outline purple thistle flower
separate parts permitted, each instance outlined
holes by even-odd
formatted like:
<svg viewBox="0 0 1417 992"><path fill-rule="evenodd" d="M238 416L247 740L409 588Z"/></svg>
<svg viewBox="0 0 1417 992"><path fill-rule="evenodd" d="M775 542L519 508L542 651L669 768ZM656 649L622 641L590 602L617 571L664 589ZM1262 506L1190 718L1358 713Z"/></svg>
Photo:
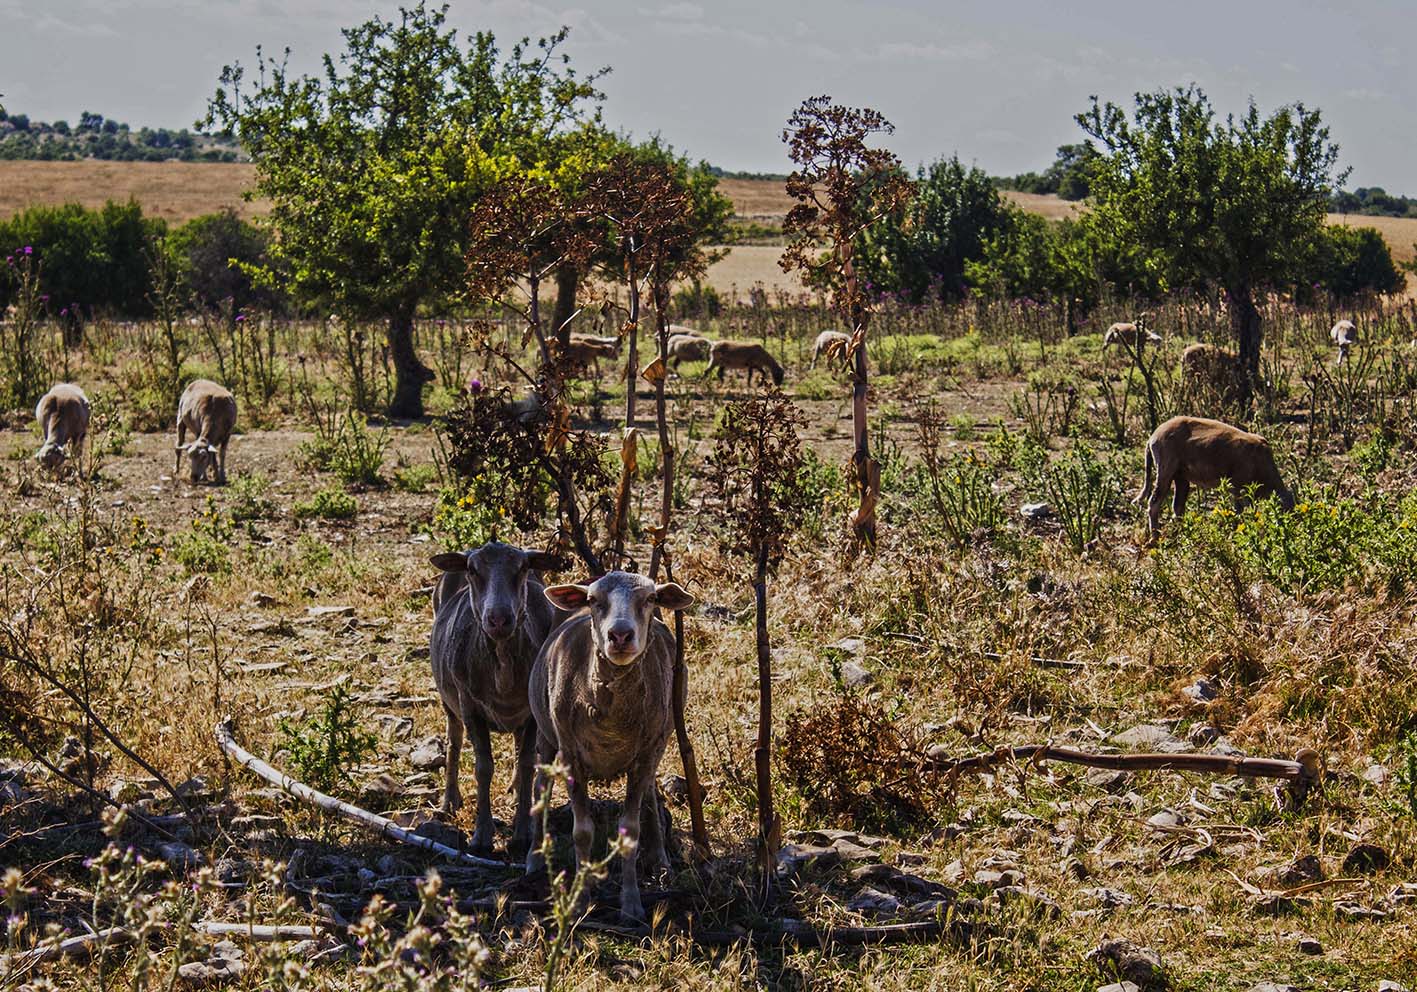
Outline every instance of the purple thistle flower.
<svg viewBox="0 0 1417 992"><path fill-rule="evenodd" d="M471 378L468 383L468 390L470 394L477 395L481 393L483 389L483 384L479 378Z"/></svg>
<svg viewBox="0 0 1417 992"><path fill-rule="evenodd" d="M63 317L67 316L70 310L66 307L60 310L60 316Z"/></svg>
<svg viewBox="0 0 1417 992"><path fill-rule="evenodd" d="M245 314L237 314L235 318L235 322L243 322L247 319Z"/></svg>
<svg viewBox="0 0 1417 992"><path fill-rule="evenodd" d="M618 829L619 836L623 837L627 836L629 832L627 826L621 825Z"/></svg>
<svg viewBox="0 0 1417 992"><path fill-rule="evenodd" d="M23 247L23 255L33 255L33 250L32 246L27 245Z"/></svg>
<svg viewBox="0 0 1417 992"><path fill-rule="evenodd" d="M42 302L48 302L50 298L49 294L42 294L39 298Z"/></svg>

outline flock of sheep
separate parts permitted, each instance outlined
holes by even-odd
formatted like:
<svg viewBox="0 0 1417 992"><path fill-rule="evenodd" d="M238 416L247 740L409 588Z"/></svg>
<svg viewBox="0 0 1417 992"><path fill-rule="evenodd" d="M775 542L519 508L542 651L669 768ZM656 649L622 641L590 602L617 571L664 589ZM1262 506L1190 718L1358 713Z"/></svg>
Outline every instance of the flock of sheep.
<svg viewBox="0 0 1417 992"><path fill-rule="evenodd" d="M549 801L550 780L533 769L558 758L567 769L577 863L589 860L593 831L588 784L626 777L626 797L619 828L622 839L621 913L634 921L645 918L636 869L642 847L654 869L667 864L655 776L672 728L674 642L657 611L687 609L694 599L674 582L657 584L642 575L615 571L586 584L543 585L542 573L565 567L555 556L492 542L472 550L433 555L432 562L442 573L432 596L431 669L448 722L447 778L442 808L449 815L462 808L457 771L466 734L474 748L477 795L472 849L487 853L493 845L491 732L516 734L516 806L509 848L532 871L541 867L539 819L531 815L533 795ZM1174 489L1174 512L1182 514L1191 488L1212 488L1227 479L1239 497L1251 487L1293 505L1265 438L1216 420L1180 416L1157 427L1145 446L1145 485L1137 501L1148 503L1150 530L1157 533L1166 494ZM227 446L236 420L236 401L228 390L211 380L196 380L182 393L177 414L177 469L186 451L191 483L204 482L214 466L216 484L225 483ZM61 382L42 397L35 411L44 435L36 459L52 470L80 452L89 427L90 404L80 387ZM688 328L675 326L667 345L671 363L708 360L706 372L742 369L781 384L784 369L760 343L709 339ZM1212 345L1188 346L1181 359L1181 374L1215 384L1235 381L1236 356ZM1111 325L1104 337L1103 349L1117 345L1133 353L1162 339L1139 321ZM619 355L620 339L573 335L570 358L582 367ZM838 331L823 331L813 344L812 365L823 357L845 360L851 338ZM1357 339L1353 323L1343 319L1330 331L1342 362Z"/></svg>

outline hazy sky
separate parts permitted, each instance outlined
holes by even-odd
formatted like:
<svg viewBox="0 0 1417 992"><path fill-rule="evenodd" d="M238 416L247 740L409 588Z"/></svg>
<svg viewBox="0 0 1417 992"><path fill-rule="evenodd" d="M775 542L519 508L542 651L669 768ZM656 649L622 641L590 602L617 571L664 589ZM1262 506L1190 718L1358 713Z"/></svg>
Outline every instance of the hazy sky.
<svg viewBox="0 0 1417 992"><path fill-rule="evenodd" d="M1396 0L1320 3L1313 0L1194 0L1190 2L1011 0L970 3L918 0L778 2L771 0L617 0L562 7L557 0L453 0L450 20L459 29L491 29L505 43L567 24L573 28L568 50L581 68L614 67L605 82L607 122L641 137L656 131L678 148L731 169L786 171L780 132L788 113L806 96L827 92L843 103L875 106L898 126L891 146L911 165L953 152L997 175L1044 167L1058 144L1080 139L1072 115L1086 107L1090 94L1127 102L1135 91L1197 81L1222 110L1241 110L1252 95L1263 110L1297 100L1322 109L1353 173L1350 182L1416 195L1417 61L1406 58L1410 8ZM299 0L0 0L0 90L10 111L73 122L85 108L137 125L187 127L200 114L224 62L251 62L256 44L293 50L293 66L313 69L320 54L341 48L338 28L396 10L397 4Z"/></svg>

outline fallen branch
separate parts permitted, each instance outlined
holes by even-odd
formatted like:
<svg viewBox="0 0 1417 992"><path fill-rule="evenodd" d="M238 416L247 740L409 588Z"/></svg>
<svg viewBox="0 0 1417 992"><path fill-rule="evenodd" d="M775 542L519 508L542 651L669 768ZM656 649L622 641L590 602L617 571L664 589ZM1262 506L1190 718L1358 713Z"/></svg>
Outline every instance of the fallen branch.
<svg viewBox="0 0 1417 992"><path fill-rule="evenodd" d="M947 938L960 943L967 943L974 935L974 928L969 922L936 920L873 926L840 926L820 928L801 920L784 919L746 931L690 930L680 933L696 945L714 947L750 941L771 945L791 944L804 947L863 946ZM629 938L673 935L677 932L667 927L629 926L585 920L578 925L579 930Z"/></svg>
<svg viewBox="0 0 1417 992"><path fill-rule="evenodd" d="M36 965L61 958L88 955L100 944L117 945L132 943L140 937L137 930L120 927L112 927L79 935L19 953L9 960L0 959L11 972L31 969ZM234 922L198 921L191 924L192 930L210 936L245 938L252 941L267 942L296 941L320 937L326 932L318 927L299 925L265 925ZM172 924L160 923L155 929L168 930Z"/></svg>
<svg viewBox="0 0 1417 992"><path fill-rule="evenodd" d="M230 719L218 723L214 731L217 742L223 751L239 764L288 793L321 809L375 830L383 837L436 854L464 864L503 869L512 867L504 862L472 855L400 827L389 819L322 793L291 778L248 752L234 740Z"/></svg>
<svg viewBox="0 0 1417 992"><path fill-rule="evenodd" d="M999 748L990 753L961 759L931 759L925 767L954 777L961 774L986 772L1002 764L1023 763L1039 765L1046 761L1061 761L1090 767L1126 771L1153 770L1190 771L1199 773L1288 780L1297 803L1320 781L1323 769L1322 757L1316 751L1306 748L1299 751L1293 760L1225 756L1221 755L1150 753L1128 754L1102 754L1046 744Z"/></svg>

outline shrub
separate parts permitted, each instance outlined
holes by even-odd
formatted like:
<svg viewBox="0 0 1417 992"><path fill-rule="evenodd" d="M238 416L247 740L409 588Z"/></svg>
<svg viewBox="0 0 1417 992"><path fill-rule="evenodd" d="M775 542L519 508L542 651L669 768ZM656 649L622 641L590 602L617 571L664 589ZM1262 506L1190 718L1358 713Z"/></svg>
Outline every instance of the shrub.
<svg viewBox="0 0 1417 992"><path fill-rule="evenodd" d="M285 717L278 722L282 749L286 751L295 777L323 792L329 793L339 786L353 781L349 768L361 763L373 750L377 742L375 734L362 730L351 694L342 686L335 686L326 698L318 714L312 719L300 722Z"/></svg>
<svg viewBox="0 0 1417 992"><path fill-rule="evenodd" d="M338 487L327 487L314 493L309 500L297 502L292 509L296 519L318 518L323 519L349 519L356 515L358 507L354 496Z"/></svg>
<svg viewBox="0 0 1417 992"><path fill-rule="evenodd" d="M240 521L272 518L276 513L276 503L267 495L270 485L269 479L262 473L257 472L242 475L228 488L232 499L231 518Z"/></svg>
<svg viewBox="0 0 1417 992"><path fill-rule="evenodd" d="M395 469L393 479L394 487L401 491L412 493L425 493L438 478L438 468L433 464L403 465Z"/></svg>
<svg viewBox="0 0 1417 992"><path fill-rule="evenodd" d="M173 558L183 566L189 574L220 574L232 572L231 551L228 543L232 533L231 520L221 513L213 496L208 495L204 511L192 522L191 529L174 540L172 548Z"/></svg>
<svg viewBox="0 0 1417 992"><path fill-rule="evenodd" d="M1112 462L1099 462L1088 447L1080 445L1066 456L1049 464L1042 470L1041 481L1045 495L1061 521L1064 534L1073 550L1078 553L1084 551L1100 534L1105 515L1122 490L1120 474Z"/></svg>

